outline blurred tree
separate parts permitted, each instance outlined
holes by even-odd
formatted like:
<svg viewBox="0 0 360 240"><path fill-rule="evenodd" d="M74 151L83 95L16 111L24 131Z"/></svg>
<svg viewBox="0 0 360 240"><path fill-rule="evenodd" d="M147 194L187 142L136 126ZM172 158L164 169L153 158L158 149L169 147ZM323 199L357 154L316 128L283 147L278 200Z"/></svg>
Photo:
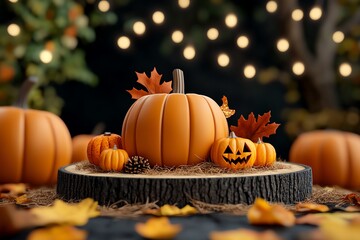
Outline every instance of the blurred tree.
<svg viewBox="0 0 360 240"><path fill-rule="evenodd" d="M44 109L60 115L63 101L56 93L56 85L73 80L95 86L97 82L97 77L87 66L85 59L85 54L82 48L83 44L94 41L96 35L94 28L103 24L113 24L117 18L115 14L110 11L100 11L98 5L84 1L66 0L9 0L0 2L0 36L0 105L9 105L13 103L21 83L29 76L38 76L40 85L30 94L29 106L33 108Z"/></svg>

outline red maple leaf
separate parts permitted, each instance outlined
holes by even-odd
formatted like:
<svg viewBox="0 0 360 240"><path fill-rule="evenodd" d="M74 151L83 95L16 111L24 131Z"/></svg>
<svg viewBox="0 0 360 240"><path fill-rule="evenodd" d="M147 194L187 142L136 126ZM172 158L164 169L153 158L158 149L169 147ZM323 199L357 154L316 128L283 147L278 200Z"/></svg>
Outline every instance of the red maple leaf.
<svg viewBox="0 0 360 240"><path fill-rule="evenodd" d="M239 119L238 118L238 122L237 126L231 126L230 129L232 131L236 134L236 136L249 139L253 141L253 142L257 142L260 138L261 142L263 137L269 137L269 135L277 133L276 132L276 130L280 124L272 123L269 124L271 114L270 110L269 112L265 113L262 115L258 115L257 120L256 119L253 112L250 113L247 120L241 115Z"/></svg>
<svg viewBox="0 0 360 240"><path fill-rule="evenodd" d="M133 88L132 90L127 90L131 95L133 100L134 99L138 99L143 96L151 94L160 93L170 93L172 90L172 86L171 88L172 81L171 81L160 83L162 75L158 73L155 67L151 73L150 78L147 76L145 72L144 73L140 73L136 72L137 78L137 82L141 84L146 90Z"/></svg>

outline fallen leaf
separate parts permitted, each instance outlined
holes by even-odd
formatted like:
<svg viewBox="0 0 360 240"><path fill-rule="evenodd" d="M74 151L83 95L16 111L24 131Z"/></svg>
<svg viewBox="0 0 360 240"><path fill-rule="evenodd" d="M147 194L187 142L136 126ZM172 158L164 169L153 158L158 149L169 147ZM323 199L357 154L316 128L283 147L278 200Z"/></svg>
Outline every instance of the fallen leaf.
<svg viewBox="0 0 360 240"><path fill-rule="evenodd" d="M135 224L135 229L138 234L145 238L150 239L171 239L175 237L181 230L182 229L181 225L177 224L171 224L168 218L166 217L154 217L149 219L144 223L139 223Z"/></svg>
<svg viewBox="0 0 360 240"><path fill-rule="evenodd" d="M22 183L18 183L16 184L1 184L0 187L0 199L3 198L15 198L19 195L25 193L27 189L27 185Z"/></svg>
<svg viewBox="0 0 360 240"><path fill-rule="evenodd" d="M360 213L352 213L337 212L333 213L318 213L308 214L303 216L296 219L296 224L303 224L316 225L320 225L325 221L329 219L339 222L344 222L351 221L359 217L360 217Z"/></svg>
<svg viewBox="0 0 360 240"><path fill-rule="evenodd" d="M324 235L324 239L331 240L337 240L341 239L352 240L358 240L360 236L360 222L337 221L332 218L327 218L329 219L326 219L320 224L319 228L320 232Z"/></svg>
<svg viewBox="0 0 360 240"><path fill-rule="evenodd" d="M17 204L22 204L27 203L31 201L27 196L28 195L24 194L20 196L15 198L16 205Z"/></svg>
<svg viewBox="0 0 360 240"><path fill-rule="evenodd" d="M297 203L295 206L296 211L299 212L328 212L330 210L328 206L322 204L310 203Z"/></svg>
<svg viewBox="0 0 360 240"><path fill-rule="evenodd" d="M343 209L342 210L346 212L360 212L360 206L348 206Z"/></svg>
<svg viewBox="0 0 360 240"><path fill-rule="evenodd" d="M23 229L33 227L37 225L33 224L36 220L36 217L29 212L28 210L18 209L16 208L14 204L10 205L1 206L0 209L0 236L13 234Z"/></svg>
<svg viewBox="0 0 360 240"><path fill-rule="evenodd" d="M344 199L346 203L347 202L351 204L353 204L357 206L360 206L360 194L354 193L349 193L351 194L347 194L344 198L343 201Z"/></svg>
<svg viewBox="0 0 360 240"><path fill-rule="evenodd" d="M140 73L136 72L137 78L137 82L143 86L147 90L133 88L132 90L127 90L131 95L133 100L134 99L138 99L143 96L151 94L160 93L170 93L172 90L172 86L171 88L172 81L170 81L161 83L160 84L162 75L158 74L158 73L155 67L151 73L150 79L146 74L147 73Z"/></svg>
<svg viewBox="0 0 360 240"><path fill-rule="evenodd" d="M249 223L255 225L280 225L284 226L289 227L294 225L296 219L293 213L286 209L281 205L275 204L270 205L267 201L261 198L257 198L253 204L248 211L247 216Z"/></svg>
<svg viewBox="0 0 360 240"><path fill-rule="evenodd" d="M66 225L60 225L58 226L54 226L43 228L41 228L34 230L28 235L27 240L62 240L66 239L73 240L84 240L86 239L88 234L85 230L82 230L72 226Z"/></svg>
<svg viewBox="0 0 360 240"><path fill-rule="evenodd" d="M54 202L53 206L45 207L41 207L33 208L29 210L31 213L37 217L37 225L58 224L67 224L79 226L85 225L88 221L89 218L96 217L101 213L97 210L97 206L98 206L97 202L90 198L86 198L78 203L73 204L67 203L61 200L57 199Z"/></svg>
<svg viewBox="0 0 360 240"><path fill-rule="evenodd" d="M262 232L257 232L252 230L244 229L235 229L237 230L218 231L214 231L210 233L210 240L262 240L281 240L281 238L273 231L269 230Z"/></svg>
<svg viewBox="0 0 360 240"><path fill-rule="evenodd" d="M157 209L153 209L147 210L144 212L147 214L151 214L157 216L185 216L194 214L198 213L197 209L189 205L184 206L183 208L179 208L179 207L172 205L166 204L161 207Z"/></svg>
<svg viewBox="0 0 360 240"><path fill-rule="evenodd" d="M220 108L223 112L226 118L228 118L235 114L235 110L234 109L230 109L228 105L228 101L226 96L223 96L222 99L222 106L221 104Z"/></svg>
<svg viewBox="0 0 360 240"><path fill-rule="evenodd" d="M252 140L253 142L257 142L260 138L261 142L263 139L263 137L268 137L272 134L275 134L277 129L280 124L274 123L269 123L271 115L270 111L262 115L258 115L257 120L255 117L253 112L252 112L248 115L248 119L246 119L241 115L239 119L238 120L237 126L230 126L230 130L234 132L236 136Z"/></svg>

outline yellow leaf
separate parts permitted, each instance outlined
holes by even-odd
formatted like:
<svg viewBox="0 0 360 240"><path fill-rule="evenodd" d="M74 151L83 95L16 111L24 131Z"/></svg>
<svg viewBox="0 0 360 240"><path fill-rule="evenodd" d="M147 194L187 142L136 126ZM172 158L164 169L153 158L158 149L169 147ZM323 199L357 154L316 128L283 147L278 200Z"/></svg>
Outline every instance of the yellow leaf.
<svg viewBox="0 0 360 240"><path fill-rule="evenodd" d="M210 233L210 240L262 240L280 240L281 238L274 232L270 230L262 232L257 232L252 230L244 229L238 229L234 230L220 231L215 231Z"/></svg>
<svg viewBox="0 0 360 240"><path fill-rule="evenodd" d="M311 203L297 203L295 207L296 211L301 212L308 212L312 211L319 212L327 212L329 211L329 207L325 205L321 204Z"/></svg>
<svg viewBox="0 0 360 240"><path fill-rule="evenodd" d="M183 208L177 208L179 207L172 205L166 204L164 205L158 209L151 209L146 211L145 213L150 214L157 216L185 216L195 214L198 212L195 208L189 205L184 206Z"/></svg>
<svg viewBox="0 0 360 240"><path fill-rule="evenodd" d="M360 217L360 213L352 213L336 212L334 213L324 213L308 214L304 216L297 218L296 221L297 224L302 224L321 225L324 221L329 220L329 219L340 223L344 223L348 221L352 221L352 220Z"/></svg>
<svg viewBox="0 0 360 240"><path fill-rule="evenodd" d="M230 109L228 105L228 101L226 96L223 96L222 99L222 106L221 104L220 108L223 112L226 118L228 118L235 114L235 110L234 109Z"/></svg>
<svg viewBox="0 0 360 240"><path fill-rule="evenodd" d="M145 238L150 239L155 239L159 240L164 239L171 239L173 238L181 231L182 227L178 224L171 224L168 218L166 217L161 217L157 218L153 217L154 218L150 218L147 222L143 223L138 223L135 225L135 229L138 234Z"/></svg>
<svg viewBox="0 0 360 240"><path fill-rule="evenodd" d="M247 217L250 223L256 225L280 225L284 226L289 227L294 225L296 219L293 213L286 209L282 206L277 204L270 205L267 201L261 198L257 198L254 203L250 208L247 214Z"/></svg>
<svg viewBox="0 0 360 240"><path fill-rule="evenodd" d="M98 204L93 199L87 198L78 203L74 204L70 204L58 199L54 202L53 206L47 207L41 207L30 209L31 213L37 217L37 225L55 224L53 223L62 224L67 224L81 226L87 223L89 218L96 217L101 213L97 209Z"/></svg>
<svg viewBox="0 0 360 240"><path fill-rule="evenodd" d="M28 195L24 194L20 196L15 198L16 204L23 204L31 201L30 200L27 196Z"/></svg>
<svg viewBox="0 0 360 240"><path fill-rule="evenodd" d="M324 235L325 239L332 240L344 239L349 240L358 240L360 236L360 222L338 221L333 218L330 218L326 219L320 224L319 229L320 227L320 232Z"/></svg>
<svg viewBox="0 0 360 240"><path fill-rule="evenodd" d="M87 237L87 232L83 230L78 229L72 226L65 225L61 225L59 226L55 226L33 230L28 236L27 240L62 240L66 239L73 240L85 240Z"/></svg>

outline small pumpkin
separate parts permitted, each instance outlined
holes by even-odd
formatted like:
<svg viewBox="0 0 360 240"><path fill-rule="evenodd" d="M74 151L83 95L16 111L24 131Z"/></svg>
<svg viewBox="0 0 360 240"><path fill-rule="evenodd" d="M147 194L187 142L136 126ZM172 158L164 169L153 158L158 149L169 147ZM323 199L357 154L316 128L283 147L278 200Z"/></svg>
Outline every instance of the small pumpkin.
<svg viewBox="0 0 360 240"><path fill-rule="evenodd" d="M222 138L215 141L212 146L211 151L211 160L216 164L222 167L235 170L238 170L252 167L256 159L256 155L257 153L255 144L251 140L243 138L237 137L233 131L227 138Z"/></svg>
<svg viewBox="0 0 360 240"><path fill-rule="evenodd" d="M128 154L125 150L117 148L116 143L113 148L106 149L103 151L101 153L99 161L99 167L104 170L107 171L120 171L123 169L129 158Z"/></svg>
<svg viewBox="0 0 360 240"><path fill-rule="evenodd" d="M310 166L312 168L313 178L313 183L324 186L332 186L336 185L345 188L359 190L360 188L360 176L359 178L360 164L359 152L360 146L360 136L354 133L336 130L316 130L303 133L298 136L292 144L289 153L289 161Z"/></svg>
<svg viewBox="0 0 360 240"><path fill-rule="evenodd" d="M169 166L192 165L205 161L209 158L211 146L215 140L228 136L228 125L225 117L218 104L209 97L197 94L185 94L183 74L181 70L175 68L173 82L174 86L173 93L169 94L164 94L160 93L143 96L136 101L129 109L124 119L122 128L123 148L128 152L130 156L142 156L149 159L150 165Z"/></svg>
<svg viewBox="0 0 360 240"><path fill-rule="evenodd" d="M67 127L61 118L54 114L46 111L30 109L27 108L27 95L37 81L37 78L29 78L24 83L20 89L19 96L15 106L8 106L0 107L0 183L17 183L21 182L36 185L47 185L56 183L57 179L57 173L59 168L70 163L72 150L71 140L71 136Z"/></svg>
<svg viewBox="0 0 360 240"><path fill-rule="evenodd" d="M256 159L254 163L254 166L260 166L258 167L265 166L270 166L274 164L276 160L276 151L274 147L270 143L266 143L260 140L260 137L257 143L255 143L257 155L256 153Z"/></svg>
<svg viewBox="0 0 360 240"><path fill-rule="evenodd" d="M99 165L100 158L101 152L107 149L112 148L116 145L120 148L122 148L122 142L121 137L120 135L109 132L105 132L104 134L98 135L92 138L89 142L87 146L87 156L90 163L97 165Z"/></svg>

